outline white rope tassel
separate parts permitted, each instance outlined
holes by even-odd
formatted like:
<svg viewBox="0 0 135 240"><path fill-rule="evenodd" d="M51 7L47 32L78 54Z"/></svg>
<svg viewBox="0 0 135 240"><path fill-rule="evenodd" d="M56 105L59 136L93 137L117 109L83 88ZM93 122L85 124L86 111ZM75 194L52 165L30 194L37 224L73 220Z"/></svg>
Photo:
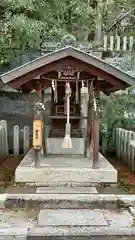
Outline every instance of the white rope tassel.
<svg viewBox="0 0 135 240"><path fill-rule="evenodd" d="M65 136L63 141L62 148L72 148L72 143L70 135L71 129L71 125L69 121L70 113L70 103L71 89L69 83L67 83L66 86L66 92L67 108L67 118L66 129Z"/></svg>
<svg viewBox="0 0 135 240"><path fill-rule="evenodd" d="M52 87L54 93L55 91L54 80L52 80ZM53 98L53 101L55 101L55 95Z"/></svg>
<svg viewBox="0 0 135 240"><path fill-rule="evenodd" d="M82 81L82 94L84 94L85 90L85 85L83 79Z"/></svg>

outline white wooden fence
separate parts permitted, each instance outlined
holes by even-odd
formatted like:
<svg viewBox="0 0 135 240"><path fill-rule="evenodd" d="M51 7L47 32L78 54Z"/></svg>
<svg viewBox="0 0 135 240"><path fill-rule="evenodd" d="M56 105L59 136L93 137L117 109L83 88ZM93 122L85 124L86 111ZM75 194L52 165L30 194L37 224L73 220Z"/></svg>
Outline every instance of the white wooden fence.
<svg viewBox="0 0 135 240"><path fill-rule="evenodd" d="M5 120L1 120L3 121L0 121L0 159L2 160L6 159L6 158L9 154L8 141L8 137L7 122ZM18 125L17 125L13 127L12 135L13 141L13 152L14 156L18 156L19 155L20 139L20 130ZM28 126L24 126L22 133L23 134L22 138L23 142L23 153L25 154L29 151L30 147L30 139L29 134L30 136L30 131Z"/></svg>
<svg viewBox="0 0 135 240"><path fill-rule="evenodd" d="M15 125L13 128L13 152L14 156L18 156L19 155L20 139L20 129L18 125ZM24 126L22 133L23 131L23 151L24 155L29 151L30 147L30 130L28 126Z"/></svg>
<svg viewBox="0 0 135 240"><path fill-rule="evenodd" d="M111 51L119 51L117 52L121 51L125 52L129 50L130 51L134 50L133 49L134 42L135 38L132 36L122 36L124 37L118 36L109 36L105 35L103 38L103 48L105 51L109 50Z"/></svg>
<svg viewBox="0 0 135 240"><path fill-rule="evenodd" d="M135 171L135 132L131 131L128 131L120 128L116 130L116 154L117 158L123 160L129 166L130 170Z"/></svg>
<svg viewBox="0 0 135 240"><path fill-rule="evenodd" d="M3 160L8 156L8 145L7 130L7 122L3 120L1 121L0 122L0 159Z"/></svg>

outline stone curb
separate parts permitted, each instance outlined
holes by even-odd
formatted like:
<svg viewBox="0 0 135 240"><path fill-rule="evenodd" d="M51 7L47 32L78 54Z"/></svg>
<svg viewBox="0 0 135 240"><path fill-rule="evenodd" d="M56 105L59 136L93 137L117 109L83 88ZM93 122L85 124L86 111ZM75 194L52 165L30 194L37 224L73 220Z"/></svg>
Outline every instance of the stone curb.
<svg viewBox="0 0 135 240"><path fill-rule="evenodd" d="M135 195L131 195L127 194L128 195L121 194L123 195L116 195L118 200L118 206L121 207L135 207Z"/></svg>
<svg viewBox="0 0 135 240"><path fill-rule="evenodd" d="M56 209L60 208L71 209L75 208L77 209L88 208L95 209L93 208L104 209L117 209L117 197L114 195L108 194L110 195L104 194L105 195L97 194L11 194L8 195L7 194L4 203L5 208L11 209L12 208L17 208L21 209L25 208L32 209L38 208L39 209L49 209L47 208Z"/></svg>
<svg viewBox="0 0 135 240"><path fill-rule="evenodd" d="M46 227L35 226L35 228L30 228L28 231L27 235L28 237L37 236L135 236L135 227L126 227L121 228L113 227L82 227L80 226L76 227L72 227L64 226L66 227L61 226L57 227L46 226Z"/></svg>
<svg viewBox="0 0 135 240"><path fill-rule="evenodd" d="M112 209L126 207L135 207L135 195L124 195L102 194L52 194L0 194L0 209L9 208L36 208L34 207L43 208L74 208L99 208Z"/></svg>
<svg viewBox="0 0 135 240"><path fill-rule="evenodd" d="M24 184L26 185L24 186L31 186L36 188L39 187L72 187L70 188L75 187L100 187L101 183L94 183L82 182L84 183L80 182L67 182L69 183L65 182L57 183L51 182L47 183L41 182L35 182L35 183L28 182Z"/></svg>
<svg viewBox="0 0 135 240"><path fill-rule="evenodd" d="M7 228L6 226L1 228L0 229L0 240L11 240L15 239L20 240L25 240L27 239L28 231L30 229L26 228L23 228L23 226L17 227L13 227Z"/></svg>
<svg viewBox="0 0 135 240"><path fill-rule="evenodd" d="M33 239L32 237L58 237L65 237L77 236L81 237L99 236L105 236L103 237L110 236L135 236L135 227L119 227L121 228L113 227L82 227L80 226L76 227L72 227L64 226L66 227L60 226L55 227L49 226L43 227L36 225L32 228L28 228L18 227L19 228L13 227L8 228L6 227L0 228L0 239L3 240L8 238L6 237L11 237L11 239L22 239L20 240L27 239Z"/></svg>

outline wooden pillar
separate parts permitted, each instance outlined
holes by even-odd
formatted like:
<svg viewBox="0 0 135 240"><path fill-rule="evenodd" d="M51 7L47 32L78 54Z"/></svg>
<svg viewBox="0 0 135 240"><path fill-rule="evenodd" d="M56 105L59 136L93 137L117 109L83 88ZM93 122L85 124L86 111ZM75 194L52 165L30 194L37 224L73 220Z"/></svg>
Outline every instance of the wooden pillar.
<svg viewBox="0 0 135 240"><path fill-rule="evenodd" d="M78 90L79 104L79 112L78 110L80 116L81 114L81 82L78 82Z"/></svg>
<svg viewBox="0 0 135 240"><path fill-rule="evenodd" d="M52 104L51 109L51 114L54 115L55 115L54 110L54 91L52 87L51 88L51 106Z"/></svg>
<svg viewBox="0 0 135 240"><path fill-rule="evenodd" d="M35 168L39 168L40 166L40 160L41 154L41 150L35 149ZM35 89L38 95L40 100L42 100L42 89L40 83L41 82L37 82L37 85ZM35 113L34 120L42 120L43 122L43 116L42 111L38 112L38 113L37 115L37 110L35 105Z"/></svg>
<svg viewBox="0 0 135 240"><path fill-rule="evenodd" d="M47 154L46 153L46 134L45 121L45 117L44 112L42 113L43 117L43 155ZM44 90L42 90L41 96L41 100L44 104Z"/></svg>
<svg viewBox="0 0 135 240"><path fill-rule="evenodd" d="M86 136L85 141L85 148L84 153L85 157L87 157L87 153L89 142L89 131L90 125L91 111L91 95L90 88L90 84L88 84L88 94L89 94L87 106L87 130L86 134L85 138Z"/></svg>
<svg viewBox="0 0 135 240"><path fill-rule="evenodd" d="M94 169L98 168L99 158L99 129L100 123L99 114L99 110L95 111L93 109L93 164L92 168L94 168ZM99 98L100 92L98 88L95 92L94 90L94 96L97 97L95 98L99 100Z"/></svg>
<svg viewBox="0 0 135 240"><path fill-rule="evenodd" d="M92 109L92 104L90 101L89 105L89 109L88 120L88 147L89 149L92 139L92 113L93 107Z"/></svg>
<svg viewBox="0 0 135 240"><path fill-rule="evenodd" d="M94 118L93 121L93 168L98 168L99 156L99 119Z"/></svg>
<svg viewBox="0 0 135 240"><path fill-rule="evenodd" d="M102 20L103 8L103 4L102 0L98 0L97 3L97 15L96 30L96 42L98 45L99 47L101 45L101 41L102 27Z"/></svg>

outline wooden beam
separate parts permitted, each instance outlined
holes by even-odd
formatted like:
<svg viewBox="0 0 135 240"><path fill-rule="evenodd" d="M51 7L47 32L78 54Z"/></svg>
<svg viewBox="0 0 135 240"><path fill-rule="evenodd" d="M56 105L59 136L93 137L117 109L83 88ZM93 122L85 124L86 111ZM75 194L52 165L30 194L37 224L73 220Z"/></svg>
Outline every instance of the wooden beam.
<svg viewBox="0 0 135 240"><path fill-rule="evenodd" d="M62 120L63 119L67 119L67 116L63 115L64 116L59 115L61 116L52 115L47 117L50 119L61 119ZM87 117L81 116L70 116L70 119L78 119L79 120L83 119L87 119Z"/></svg>

